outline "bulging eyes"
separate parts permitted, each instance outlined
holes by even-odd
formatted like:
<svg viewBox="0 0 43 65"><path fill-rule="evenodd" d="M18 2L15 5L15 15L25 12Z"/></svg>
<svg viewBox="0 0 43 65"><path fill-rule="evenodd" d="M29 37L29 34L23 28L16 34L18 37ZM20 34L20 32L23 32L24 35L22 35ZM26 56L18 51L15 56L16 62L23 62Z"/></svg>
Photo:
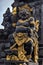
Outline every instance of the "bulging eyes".
<svg viewBox="0 0 43 65"><path fill-rule="evenodd" d="M19 16L21 19L25 19L29 18L30 14L30 12L28 12L28 11L24 9L24 10L19 11Z"/></svg>

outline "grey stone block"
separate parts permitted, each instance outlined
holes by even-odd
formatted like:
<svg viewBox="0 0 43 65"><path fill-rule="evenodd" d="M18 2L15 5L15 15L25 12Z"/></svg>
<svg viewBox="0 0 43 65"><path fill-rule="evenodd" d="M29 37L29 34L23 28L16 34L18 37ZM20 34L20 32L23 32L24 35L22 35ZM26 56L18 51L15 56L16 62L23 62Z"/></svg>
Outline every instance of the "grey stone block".
<svg viewBox="0 0 43 65"><path fill-rule="evenodd" d="M30 62L29 61L28 65L40 65L38 63Z"/></svg>

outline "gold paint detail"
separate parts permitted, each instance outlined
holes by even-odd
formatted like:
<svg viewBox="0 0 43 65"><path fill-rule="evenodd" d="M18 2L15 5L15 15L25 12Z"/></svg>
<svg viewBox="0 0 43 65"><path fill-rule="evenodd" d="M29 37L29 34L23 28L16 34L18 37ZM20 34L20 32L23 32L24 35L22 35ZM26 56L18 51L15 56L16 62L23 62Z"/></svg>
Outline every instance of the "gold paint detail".
<svg viewBox="0 0 43 65"><path fill-rule="evenodd" d="M32 7L31 9L26 3L26 5L19 7L19 11L20 10L26 9L31 12L32 11Z"/></svg>
<svg viewBox="0 0 43 65"><path fill-rule="evenodd" d="M16 8L17 9L15 6L12 11L12 13L14 16L17 12Z"/></svg>
<svg viewBox="0 0 43 65"><path fill-rule="evenodd" d="M12 23L12 26L15 27L16 27L16 23Z"/></svg>
<svg viewBox="0 0 43 65"><path fill-rule="evenodd" d="M6 56L6 60L19 60L28 62L31 57L32 59L32 55L27 55L26 57L25 53L26 55L26 51L24 49L24 44L28 42L28 41L32 41L34 49L34 59L33 57L35 63L36 62L37 64L38 60L38 42L39 44L38 38L38 34L37 33L39 29L39 20L36 20L36 22L33 16L29 17L29 18L25 20L19 19L18 22L22 24L26 22L27 22L34 25L34 29L30 28L31 32L31 37L30 37L25 33L18 32L20 33L13 32L15 33L13 33L14 41L17 42L13 44L10 48L10 50L13 50L11 51L16 50L18 51L18 56L12 55L8 55ZM32 11L32 7L31 9L28 5L24 5L24 6L19 7L19 11L24 10L22 9L27 9L29 13L30 12ZM20 29L20 27L24 28L28 28L29 26L28 27L22 26L16 26L16 23L12 23L12 26L18 28L19 27ZM12 13L14 15L16 15L17 11L17 9L18 8L14 7ZM18 45L18 48L15 48L16 44ZM32 21L29 20L33 19L32 20ZM28 33L28 32L27 31L27 33ZM21 64L20 63L20 65L21 65Z"/></svg>
<svg viewBox="0 0 43 65"><path fill-rule="evenodd" d="M20 46L27 40L27 35L26 37L25 33L18 33L14 35L13 35L17 45Z"/></svg>
<svg viewBox="0 0 43 65"><path fill-rule="evenodd" d="M27 57L25 55L24 48L25 47L22 46L18 47L18 54L19 60L26 61L28 62Z"/></svg>

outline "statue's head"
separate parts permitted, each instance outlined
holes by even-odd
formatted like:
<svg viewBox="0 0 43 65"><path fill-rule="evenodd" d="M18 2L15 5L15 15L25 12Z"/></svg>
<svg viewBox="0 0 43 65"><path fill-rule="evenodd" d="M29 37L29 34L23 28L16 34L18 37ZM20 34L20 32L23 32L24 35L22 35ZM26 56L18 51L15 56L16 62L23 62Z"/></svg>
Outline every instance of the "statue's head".
<svg viewBox="0 0 43 65"><path fill-rule="evenodd" d="M28 19L31 15L32 9L28 4L26 4L20 7L19 8L19 13L18 14L20 19L24 20Z"/></svg>
<svg viewBox="0 0 43 65"><path fill-rule="evenodd" d="M24 20L29 18L31 15L32 9L33 8L29 6L31 5L25 4L24 5L18 6L18 10L17 11L17 7L14 7L13 9L13 13L12 11L13 15L16 15L18 11L18 16L20 20L21 19Z"/></svg>

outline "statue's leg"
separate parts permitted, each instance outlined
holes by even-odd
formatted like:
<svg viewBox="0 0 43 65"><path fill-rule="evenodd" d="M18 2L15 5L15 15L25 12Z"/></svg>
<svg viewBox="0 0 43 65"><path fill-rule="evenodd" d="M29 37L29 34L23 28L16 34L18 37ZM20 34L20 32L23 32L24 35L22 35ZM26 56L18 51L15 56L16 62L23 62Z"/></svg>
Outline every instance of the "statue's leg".
<svg viewBox="0 0 43 65"><path fill-rule="evenodd" d="M28 62L27 57L26 57L24 52L22 51L24 50L23 47L24 46L20 46L19 48L18 46L18 54L19 60L25 61Z"/></svg>
<svg viewBox="0 0 43 65"><path fill-rule="evenodd" d="M34 47L34 60L37 64L38 60L38 41L37 41Z"/></svg>

